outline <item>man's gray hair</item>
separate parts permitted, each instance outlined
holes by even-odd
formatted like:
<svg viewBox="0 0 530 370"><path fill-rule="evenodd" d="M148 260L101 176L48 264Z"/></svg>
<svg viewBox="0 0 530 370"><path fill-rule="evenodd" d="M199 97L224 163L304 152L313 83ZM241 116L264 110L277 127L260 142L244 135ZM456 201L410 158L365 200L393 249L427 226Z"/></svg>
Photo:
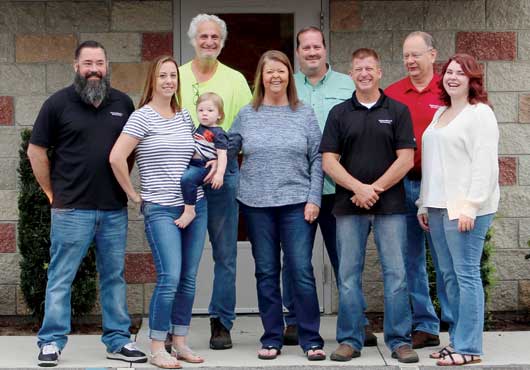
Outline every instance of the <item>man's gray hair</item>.
<svg viewBox="0 0 530 370"><path fill-rule="evenodd" d="M433 37L429 33L422 31L414 31L407 35L408 36L404 39L406 40L412 37L418 36L422 38L428 48L436 49Z"/></svg>
<svg viewBox="0 0 530 370"><path fill-rule="evenodd" d="M220 29L221 35L220 33L221 41L221 48L223 48L227 37L227 28L226 23L222 19L215 15L203 14L199 14L193 18L190 23L189 29L187 34L188 34L189 39L192 46L195 46L195 39L197 35L198 28L201 23L206 21L210 21L216 23Z"/></svg>

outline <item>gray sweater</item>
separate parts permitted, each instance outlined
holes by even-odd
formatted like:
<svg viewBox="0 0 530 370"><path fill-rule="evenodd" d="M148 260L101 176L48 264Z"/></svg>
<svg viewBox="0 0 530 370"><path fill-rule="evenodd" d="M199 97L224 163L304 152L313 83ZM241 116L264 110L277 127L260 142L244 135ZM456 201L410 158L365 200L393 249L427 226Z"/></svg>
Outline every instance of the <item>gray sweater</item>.
<svg viewBox="0 0 530 370"><path fill-rule="evenodd" d="M235 119L229 133L231 144L231 150L242 150L243 158L240 173L240 179L237 199L245 205L255 207L273 207L301 203L310 202L320 206L323 182L322 161L321 155L318 150L321 138L321 132L312 107L301 105L293 112L289 106L272 106L262 105L256 112L250 104L242 108Z"/></svg>

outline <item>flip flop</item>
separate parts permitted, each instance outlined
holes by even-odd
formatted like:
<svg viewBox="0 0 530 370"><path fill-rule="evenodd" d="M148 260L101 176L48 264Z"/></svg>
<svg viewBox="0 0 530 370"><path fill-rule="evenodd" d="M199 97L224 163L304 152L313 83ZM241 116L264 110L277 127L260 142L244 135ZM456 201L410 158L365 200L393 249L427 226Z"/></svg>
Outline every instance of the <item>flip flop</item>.
<svg viewBox="0 0 530 370"><path fill-rule="evenodd" d="M263 354L258 352L258 358L264 360L272 360L277 358L277 356L281 354L281 350L273 346L264 346L261 348L270 351L274 350L277 351L273 354Z"/></svg>
<svg viewBox="0 0 530 370"><path fill-rule="evenodd" d="M326 359L326 355L325 353L321 347L314 347L305 352L306 356L309 361L321 361Z"/></svg>

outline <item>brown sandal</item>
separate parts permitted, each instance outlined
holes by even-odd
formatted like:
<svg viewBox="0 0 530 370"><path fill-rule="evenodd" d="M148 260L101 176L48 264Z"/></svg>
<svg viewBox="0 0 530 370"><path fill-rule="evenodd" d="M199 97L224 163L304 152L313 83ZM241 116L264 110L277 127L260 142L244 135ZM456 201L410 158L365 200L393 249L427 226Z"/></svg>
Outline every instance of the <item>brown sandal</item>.
<svg viewBox="0 0 530 370"><path fill-rule="evenodd" d="M464 365L480 363L481 361L480 357L476 355L469 355L457 353L453 352L454 353L450 353L440 360L438 360L436 364L439 366L460 366ZM456 361L460 359L463 361Z"/></svg>

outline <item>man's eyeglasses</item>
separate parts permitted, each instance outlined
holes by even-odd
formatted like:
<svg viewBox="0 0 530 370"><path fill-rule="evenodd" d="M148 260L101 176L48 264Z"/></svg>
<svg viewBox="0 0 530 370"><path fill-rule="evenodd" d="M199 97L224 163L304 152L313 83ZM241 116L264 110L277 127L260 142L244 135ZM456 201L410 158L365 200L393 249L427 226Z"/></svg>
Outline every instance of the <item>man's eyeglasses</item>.
<svg viewBox="0 0 530 370"><path fill-rule="evenodd" d="M403 60L406 61L410 58L414 59L412 60L417 60L419 59L425 54L433 50L433 48L430 48L425 51L421 53L415 53L407 54L403 54Z"/></svg>
<svg viewBox="0 0 530 370"><path fill-rule="evenodd" d="M194 105L197 105L197 102L200 96L199 87L199 83L197 82L193 84L192 85L194 97Z"/></svg>

